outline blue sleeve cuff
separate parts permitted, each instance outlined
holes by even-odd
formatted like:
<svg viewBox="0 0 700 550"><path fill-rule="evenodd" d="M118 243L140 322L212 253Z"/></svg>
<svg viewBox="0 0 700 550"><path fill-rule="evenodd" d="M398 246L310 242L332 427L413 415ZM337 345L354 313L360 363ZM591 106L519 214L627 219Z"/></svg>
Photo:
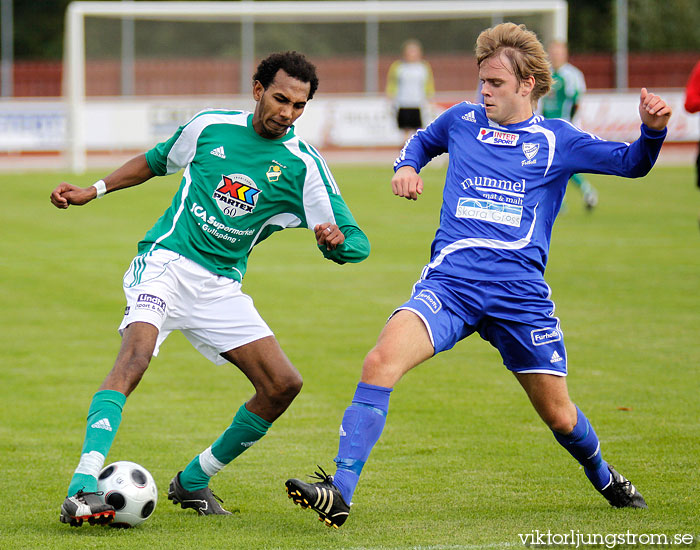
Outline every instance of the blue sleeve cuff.
<svg viewBox="0 0 700 550"><path fill-rule="evenodd" d="M641 134L648 138L653 139L665 138L667 131L667 127L661 130L656 130L649 127L646 124L642 123L641 128Z"/></svg>
<svg viewBox="0 0 700 550"><path fill-rule="evenodd" d="M404 160L398 163L395 163L394 168L394 172L395 172L400 168L404 166L410 166L414 168L416 172L416 173L420 173L420 168L414 161L408 160Z"/></svg>

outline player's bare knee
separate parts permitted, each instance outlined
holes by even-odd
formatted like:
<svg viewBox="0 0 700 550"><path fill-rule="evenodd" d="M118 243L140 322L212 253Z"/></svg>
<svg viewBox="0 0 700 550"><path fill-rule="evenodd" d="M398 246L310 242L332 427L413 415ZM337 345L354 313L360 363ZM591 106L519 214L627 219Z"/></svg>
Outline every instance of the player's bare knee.
<svg viewBox="0 0 700 550"><path fill-rule="evenodd" d="M286 408L291 403L301 390L303 383L301 375L297 372L290 372L282 376L279 376L265 384L258 392L263 394L262 397L275 408Z"/></svg>
<svg viewBox="0 0 700 550"><path fill-rule="evenodd" d="M380 346L376 346L367 355L363 364L361 380L365 383L386 387L393 387L396 382L401 378L404 372L399 364L393 359L392 355L383 351Z"/></svg>
<svg viewBox="0 0 700 550"><path fill-rule="evenodd" d="M301 376L298 372L294 372L287 376L284 384L284 388L283 395L288 399L290 403L300 392L302 388L303 384L303 380Z"/></svg>
<svg viewBox="0 0 700 550"><path fill-rule="evenodd" d="M543 417L543 419L550 429L562 435L568 435L574 430L575 424L566 412L553 412Z"/></svg>
<svg viewBox="0 0 700 550"><path fill-rule="evenodd" d="M366 355L363 365L363 379L365 375L370 376L370 377L384 371L387 367L389 359L377 345Z"/></svg>

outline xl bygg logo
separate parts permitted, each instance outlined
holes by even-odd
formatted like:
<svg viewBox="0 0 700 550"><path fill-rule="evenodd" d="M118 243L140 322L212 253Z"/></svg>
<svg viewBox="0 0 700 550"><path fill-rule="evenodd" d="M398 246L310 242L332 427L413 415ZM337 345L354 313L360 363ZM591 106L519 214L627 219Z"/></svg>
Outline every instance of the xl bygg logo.
<svg viewBox="0 0 700 550"><path fill-rule="evenodd" d="M213 196L223 213L231 217L235 217L249 213L253 211L256 205L260 191L256 186L252 179L245 175L241 174L223 175L219 187L214 191Z"/></svg>

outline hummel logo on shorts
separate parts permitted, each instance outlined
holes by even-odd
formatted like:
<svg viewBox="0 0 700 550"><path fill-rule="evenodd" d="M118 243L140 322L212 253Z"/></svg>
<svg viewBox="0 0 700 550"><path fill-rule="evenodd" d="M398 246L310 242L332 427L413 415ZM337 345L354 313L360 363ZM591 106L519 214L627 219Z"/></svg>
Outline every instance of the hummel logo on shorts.
<svg viewBox="0 0 700 550"><path fill-rule="evenodd" d="M111 432L112 430L111 424L107 418L104 418L100 420L91 425L91 428L100 429L106 430Z"/></svg>
<svg viewBox="0 0 700 550"><path fill-rule="evenodd" d="M211 151L210 154L211 154L220 158L225 159L226 157L223 146L219 146Z"/></svg>

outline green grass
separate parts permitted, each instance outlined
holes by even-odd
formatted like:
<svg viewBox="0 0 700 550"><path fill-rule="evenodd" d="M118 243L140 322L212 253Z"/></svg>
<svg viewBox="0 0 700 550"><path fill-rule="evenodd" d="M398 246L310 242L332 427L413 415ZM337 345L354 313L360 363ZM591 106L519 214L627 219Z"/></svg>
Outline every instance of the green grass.
<svg viewBox="0 0 700 550"><path fill-rule="evenodd" d="M518 533L545 532L699 534L700 378L700 237L697 218L699 202L691 168L657 168L643 182L592 176L600 194L600 206L588 216L575 189L567 197L568 210L556 222L547 276L568 343L571 396L590 417L602 441L604 456L641 489L651 507L646 511L612 509L592 490L578 465L557 445L494 350L476 335L409 373L394 391L387 427L363 474L349 522L339 531L324 528L312 513L293 506L283 491L284 479L310 474L318 463L332 471L339 422L354 390L362 361L392 309L405 300L428 257L429 245L437 224L443 169L425 170L426 192L416 203L393 198L389 188L390 167L336 166L334 172L357 219L372 241L372 256L363 264L339 266L323 260L309 231L286 231L255 248L244 287L306 380L302 393L264 439L215 478L212 486L237 513L232 517L201 518L173 506L165 498L170 477L217 437L252 388L234 367L215 367L194 351L180 334L171 335L125 409L123 423L108 460L133 460L146 466L157 480L160 501L151 520L131 531L91 527L76 529L58 523L59 507L79 454L88 402L114 360L120 342L116 330L123 312L122 275L136 251L136 243L169 203L179 178L161 179L81 207L58 212L48 201L50 191L62 178L86 186L103 174L93 173L78 178L54 173L0 175L5 204L1 215L0 424L0 549L207 549L450 549L522 547Z"/></svg>

